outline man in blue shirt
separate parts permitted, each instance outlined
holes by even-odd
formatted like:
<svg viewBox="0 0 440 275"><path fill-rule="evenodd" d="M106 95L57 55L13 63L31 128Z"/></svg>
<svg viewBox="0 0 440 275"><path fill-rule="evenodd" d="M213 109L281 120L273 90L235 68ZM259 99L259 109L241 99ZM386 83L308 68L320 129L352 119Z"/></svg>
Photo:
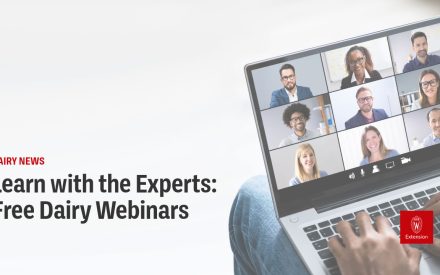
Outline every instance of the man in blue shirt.
<svg viewBox="0 0 440 275"><path fill-rule="evenodd" d="M388 116L383 109L373 109L373 96L371 90L365 87L360 87L356 94L357 103L359 107L357 114L345 122L345 128L348 129L370 123L388 118Z"/></svg>
<svg viewBox="0 0 440 275"><path fill-rule="evenodd" d="M290 64L283 64L279 71L282 83L284 87L278 90L273 91L272 93L270 105L271 108L297 101L298 101L313 97L313 95L309 87L298 86L296 82L296 77L295 68Z"/></svg>
<svg viewBox="0 0 440 275"><path fill-rule="evenodd" d="M420 69L438 64L440 64L440 56L434 55L428 55L428 46L426 34L422 32L415 32L411 37L411 39L413 50L416 54L416 57L408 62L403 69L403 73L415 70Z"/></svg>
<svg viewBox="0 0 440 275"><path fill-rule="evenodd" d="M431 127L432 133L423 139L423 146L426 147L434 145L440 143L440 108L433 108L428 112L427 117L429 124L430 129Z"/></svg>

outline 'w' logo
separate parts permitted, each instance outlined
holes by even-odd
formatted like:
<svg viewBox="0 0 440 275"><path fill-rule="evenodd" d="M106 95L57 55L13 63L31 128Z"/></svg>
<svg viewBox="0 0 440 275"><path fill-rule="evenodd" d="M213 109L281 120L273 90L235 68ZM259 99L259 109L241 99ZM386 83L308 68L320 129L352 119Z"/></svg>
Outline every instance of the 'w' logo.
<svg viewBox="0 0 440 275"><path fill-rule="evenodd" d="M416 234L420 233L420 232L422 229L423 224L422 219L418 216L414 216L411 220L411 227L412 231Z"/></svg>

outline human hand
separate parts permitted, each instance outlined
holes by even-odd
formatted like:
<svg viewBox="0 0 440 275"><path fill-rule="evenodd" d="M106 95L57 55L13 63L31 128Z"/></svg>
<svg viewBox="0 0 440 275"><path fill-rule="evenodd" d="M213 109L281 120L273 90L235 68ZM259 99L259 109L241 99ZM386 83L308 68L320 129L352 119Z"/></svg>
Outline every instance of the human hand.
<svg viewBox="0 0 440 275"><path fill-rule="evenodd" d="M329 247L336 259L340 270L343 275L349 275L353 274L360 275L376 275L387 274L410 275L419 274L419 267L421 256L420 251L407 245L400 244L399 239L391 227L387 219L382 216L376 217L376 230L371 223L369 215L364 212L360 212L356 217L356 221L359 227L360 233L358 237L353 231L352 227L347 221L343 221L337 224L337 229L341 236L343 244L335 237L329 239Z"/></svg>
<svg viewBox="0 0 440 275"><path fill-rule="evenodd" d="M433 195L433 197L427 202L421 210L431 210L434 212L434 216L439 214L440 212L440 193L436 193L438 194Z"/></svg>
<svg viewBox="0 0 440 275"><path fill-rule="evenodd" d="M430 210L434 212L434 216L438 215L440 212L440 193L438 193L433 196L424 206L421 210ZM432 245L427 245L423 246L424 250L429 253L437 257L440 257L440 240L436 238L435 237Z"/></svg>

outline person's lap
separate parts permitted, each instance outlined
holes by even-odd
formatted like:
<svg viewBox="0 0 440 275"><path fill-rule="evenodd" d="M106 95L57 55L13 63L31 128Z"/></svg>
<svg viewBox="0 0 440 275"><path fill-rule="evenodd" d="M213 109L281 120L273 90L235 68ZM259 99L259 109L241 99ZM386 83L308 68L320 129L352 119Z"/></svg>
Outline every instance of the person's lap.
<svg viewBox="0 0 440 275"><path fill-rule="evenodd" d="M244 183L237 195L232 206L229 223L229 231L231 246L234 256L234 266L235 274L309 274L301 260L280 225L276 217L267 178L263 176L259 176L250 179Z"/></svg>

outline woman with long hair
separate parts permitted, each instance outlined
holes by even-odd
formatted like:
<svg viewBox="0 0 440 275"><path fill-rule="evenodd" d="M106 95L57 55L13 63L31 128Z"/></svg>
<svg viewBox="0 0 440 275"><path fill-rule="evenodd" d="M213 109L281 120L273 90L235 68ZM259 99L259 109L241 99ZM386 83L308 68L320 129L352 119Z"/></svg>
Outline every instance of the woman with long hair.
<svg viewBox="0 0 440 275"><path fill-rule="evenodd" d="M355 86L376 80L378 80L382 78L379 72L375 70L371 56L367 48L360 46L353 46L347 51L345 58L345 66L348 76L341 80L341 89L343 89Z"/></svg>
<svg viewBox="0 0 440 275"><path fill-rule="evenodd" d="M436 71L431 69L426 70L422 71L420 76L419 83L419 89L420 97L418 101L414 101L411 106L411 111L436 105L440 103L440 98L439 94L440 88L440 76Z"/></svg>
<svg viewBox="0 0 440 275"><path fill-rule="evenodd" d="M360 163L360 165L364 165L399 155L399 154L396 150L387 148L379 131L376 127L372 126L367 126L364 130L361 140L361 145L362 151L364 158Z"/></svg>
<svg viewBox="0 0 440 275"><path fill-rule="evenodd" d="M318 166L315 153L313 147L309 143L305 143L300 145L296 151L295 158L295 177L290 180L289 183L290 186L296 185L304 182L320 178L320 177L327 176L327 172L318 170Z"/></svg>

